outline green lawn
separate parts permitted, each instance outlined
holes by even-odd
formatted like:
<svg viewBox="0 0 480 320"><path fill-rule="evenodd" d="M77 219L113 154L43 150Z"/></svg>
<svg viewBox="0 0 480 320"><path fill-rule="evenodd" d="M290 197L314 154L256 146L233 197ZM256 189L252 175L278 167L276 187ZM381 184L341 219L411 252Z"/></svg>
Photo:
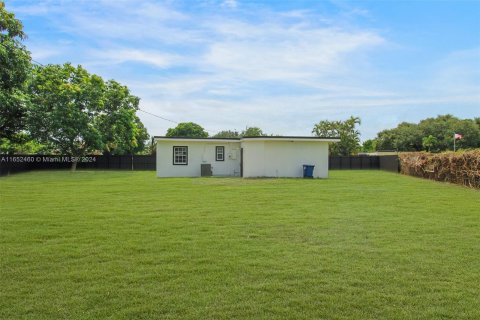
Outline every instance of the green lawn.
<svg viewBox="0 0 480 320"><path fill-rule="evenodd" d="M32 172L0 178L0 319L480 319L480 191L378 171L332 171L328 180L209 178L158 179L153 172L81 172L73 173L65 172Z"/></svg>

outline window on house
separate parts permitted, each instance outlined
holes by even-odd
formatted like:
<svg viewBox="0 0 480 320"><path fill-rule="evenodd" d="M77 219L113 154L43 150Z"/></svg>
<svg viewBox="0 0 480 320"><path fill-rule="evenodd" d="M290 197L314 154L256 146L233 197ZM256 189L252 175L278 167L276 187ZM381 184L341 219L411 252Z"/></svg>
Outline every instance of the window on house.
<svg viewBox="0 0 480 320"><path fill-rule="evenodd" d="M188 163L188 147L186 146L174 146L173 149L173 164L176 165L187 165Z"/></svg>
<svg viewBox="0 0 480 320"><path fill-rule="evenodd" d="M224 156L225 150L224 146L216 146L216 161L224 161Z"/></svg>

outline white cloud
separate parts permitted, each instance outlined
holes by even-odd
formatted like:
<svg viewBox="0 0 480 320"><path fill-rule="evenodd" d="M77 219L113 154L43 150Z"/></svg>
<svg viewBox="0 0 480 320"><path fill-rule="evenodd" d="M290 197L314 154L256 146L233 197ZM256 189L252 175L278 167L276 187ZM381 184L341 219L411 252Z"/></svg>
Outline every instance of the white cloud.
<svg viewBox="0 0 480 320"><path fill-rule="evenodd" d="M102 64L106 63L113 64L119 64L127 62L138 62L152 65L153 66L161 68L166 68L174 65L177 58L175 55L168 54L154 51L150 50L128 49L119 48L117 49L110 49L99 51L91 51L89 56L93 57L94 61L90 61L89 64L101 63Z"/></svg>
<svg viewBox="0 0 480 320"><path fill-rule="evenodd" d="M17 15L28 16L41 16L46 15L55 11L59 8L50 1L39 1L34 4L19 5L14 2L11 4L7 4L7 10L12 11Z"/></svg>
<svg viewBox="0 0 480 320"><path fill-rule="evenodd" d="M362 49L369 48L382 44L383 40L380 36L367 32L349 32L332 29L298 30L281 29L277 27L269 30L264 29L261 36L239 41L231 40L217 42L211 45L208 52L205 56L205 61L208 67L212 67L229 72L233 72L240 77L250 79L270 80L279 79L286 81L294 79L302 79L314 77L322 73L335 73L343 69L348 55Z"/></svg>
<svg viewBox="0 0 480 320"><path fill-rule="evenodd" d="M131 7L131 1L125 3L126 5L125 10L130 11L131 9L135 16L142 17L145 19L153 19L159 21L165 22L178 21L184 21L189 20L189 16L177 10L171 8L163 4L148 2L139 2L138 5L134 8Z"/></svg>
<svg viewBox="0 0 480 320"><path fill-rule="evenodd" d="M224 0L222 4L223 7L234 8L232 9L237 8L238 5L237 0Z"/></svg>
<svg viewBox="0 0 480 320"><path fill-rule="evenodd" d="M48 19L49 27L72 42L58 47L46 37L38 41L30 48L35 59L57 60L86 64L88 68L108 79L114 78L129 86L135 94L142 98L141 105L145 110L178 121L195 121L214 131L231 128L241 130L247 125L259 126L272 133L309 135L314 123L322 119L345 118L351 115L364 115L367 119L362 126L368 136L378 131L378 119L387 118L389 123L398 118L390 115L412 112L412 107L435 111L457 103L472 105L479 103L479 49L452 53L416 74L404 74L397 76L375 66L375 57L385 49L398 50L382 32L349 23L342 23L341 17L370 16L365 10L348 7L336 17L328 17L308 10L274 11L261 7L258 12L247 12L235 1L216 2L213 7L200 12L175 6L175 2L160 3L152 1L103 1L99 2L66 2L61 4L46 2L37 6L18 6L23 15L45 15ZM173 124L141 114L151 134L162 134Z"/></svg>

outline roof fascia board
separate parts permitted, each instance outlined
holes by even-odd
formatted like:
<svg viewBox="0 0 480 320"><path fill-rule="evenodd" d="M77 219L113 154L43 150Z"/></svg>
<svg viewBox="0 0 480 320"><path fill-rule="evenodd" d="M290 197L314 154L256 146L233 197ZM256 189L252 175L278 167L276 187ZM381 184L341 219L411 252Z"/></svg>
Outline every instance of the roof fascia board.
<svg viewBox="0 0 480 320"><path fill-rule="evenodd" d="M231 142L254 141L289 141L293 142L297 141L302 142L339 142L341 138L315 137L287 136L259 137L228 138L212 138L176 137L172 137L156 136L152 139L156 142L163 141L173 141L196 142Z"/></svg>
<svg viewBox="0 0 480 320"><path fill-rule="evenodd" d="M341 140L338 138L323 138L297 137L299 138L293 137L279 137L273 138L264 137L260 138L242 138L242 141L288 141L297 142L295 141L302 142L338 142Z"/></svg>
<svg viewBox="0 0 480 320"><path fill-rule="evenodd" d="M231 139L211 138L192 138L172 137L154 137L154 141L156 142L165 141L173 141L194 142L221 142L225 143L228 142L233 142L240 143L240 139Z"/></svg>

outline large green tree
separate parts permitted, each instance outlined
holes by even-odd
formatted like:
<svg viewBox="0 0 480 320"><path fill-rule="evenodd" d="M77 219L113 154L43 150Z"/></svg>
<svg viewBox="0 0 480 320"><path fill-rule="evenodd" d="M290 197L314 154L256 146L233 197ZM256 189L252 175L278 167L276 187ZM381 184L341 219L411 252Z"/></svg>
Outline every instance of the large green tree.
<svg viewBox="0 0 480 320"><path fill-rule="evenodd" d="M432 147L432 151L441 151L453 149L453 145L454 133L462 134L463 138L457 141L456 144L457 149L464 148L476 148L480 147L480 129L477 125L474 119L460 119L451 115L441 115L435 118L428 118L420 122L418 126L424 137L432 136L435 137L435 142Z"/></svg>
<svg viewBox="0 0 480 320"><path fill-rule="evenodd" d="M183 122L185 123L180 123L174 128L169 128L167 131L166 136L169 137L198 137L203 138L208 137L208 133L206 132L204 128L197 124L192 122Z"/></svg>
<svg viewBox="0 0 480 320"><path fill-rule="evenodd" d="M51 147L53 151L78 157L98 150L102 150L104 146L99 124L104 108L103 95L105 84L99 76L91 75L80 66L75 67L70 64L63 65L52 65L34 68L30 89L32 97L32 105L29 112L29 129L35 138ZM75 160L72 164L72 171L76 168Z"/></svg>
<svg viewBox="0 0 480 320"><path fill-rule="evenodd" d="M377 142L375 139L368 139L363 142L361 150L363 151L361 152L373 152L376 150L376 146Z"/></svg>
<svg viewBox="0 0 480 320"><path fill-rule="evenodd" d="M103 109L97 122L101 132L105 152L113 154L132 154L142 151L145 147L145 143L149 136L146 129L136 114L139 107L139 98L130 94L129 88L113 80L109 80L105 84L103 103Z"/></svg>
<svg viewBox="0 0 480 320"><path fill-rule="evenodd" d="M399 124L396 128L385 130L379 132L376 139L377 143L377 150L419 151L422 150L427 150L435 152L449 150L453 149L453 141L454 133L458 133L463 135L462 139L457 141L457 148L476 148L480 147L480 129L477 119L460 119L451 115L441 115L434 118L428 118L421 121L417 124L404 122Z"/></svg>
<svg viewBox="0 0 480 320"><path fill-rule="evenodd" d="M351 116L350 118L344 121L333 121L323 120L314 126L312 131L316 136L330 138L340 138L340 142L330 144L330 154L336 156L348 156L357 153L360 148L360 133L355 127L361 123L360 118Z"/></svg>
<svg viewBox="0 0 480 320"><path fill-rule="evenodd" d="M428 137L424 137L422 140L422 144L425 150L429 152L431 152L433 147L437 144L437 140L434 136L430 135Z"/></svg>
<svg viewBox="0 0 480 320"><path fill-rule="evenodd" d="M40 142L48 145L54 152L79 157L90 153L104 151L116 153L134 152L139 145L139 140L146 140L146 131L135 113L138 108L139 99L129 94L129 89L112 80L105 83L101 77L89 73L80 66L75 67L67 63L63 65L50 65L34 68L30 88L32 102L28 116L28 127L32 135ZM76 168L75 160L72 164L72 171Z"/></svg>
<svg viewBox="0 0 480 320"><path fill-rule="evenodd" d="M254 137L259 136L263 136L266 134L258 127L248 127L239 135L243 136L247 136Z"/></svg>
<svg viewBox="0 0 480 320"><path fill-rule="evenodd" d="M212 136L215 138L238 138L241 136L239 132L230 130L223 130Z"/></svg>
<svg viewBox="0 0 480 320"><path fill-rule="evenodd" d="M25 115L28 103L28 96L26 93L26 81L30 72L31 66L31 59L30 54L22 43L26 36L24 32L22 23L11 13L6 10L4 2L0 0L0 144L3 149L11 149L11 146L29 140L27 135L23 131L25 127Z"/></svg>
<svg viewBox="0 0 480 320"><path fill-rule="evenodd" d="M265 136L266 134L258 127L246 127L246 129L241 132L234 131L230 130L224 130L219 132L212 137L221 138L233 138L248 137Z"/></svg>
<svg viewBox="0 0 480 320"><path fill-rule="evenodd" d="M396 128L388 130L384 130L378 133L377 138L377 150L390 150L413 151L419 151L423 149L423 140L422 140L424 136L421 131L416 124L412 123L402 122Z"/></svg>

